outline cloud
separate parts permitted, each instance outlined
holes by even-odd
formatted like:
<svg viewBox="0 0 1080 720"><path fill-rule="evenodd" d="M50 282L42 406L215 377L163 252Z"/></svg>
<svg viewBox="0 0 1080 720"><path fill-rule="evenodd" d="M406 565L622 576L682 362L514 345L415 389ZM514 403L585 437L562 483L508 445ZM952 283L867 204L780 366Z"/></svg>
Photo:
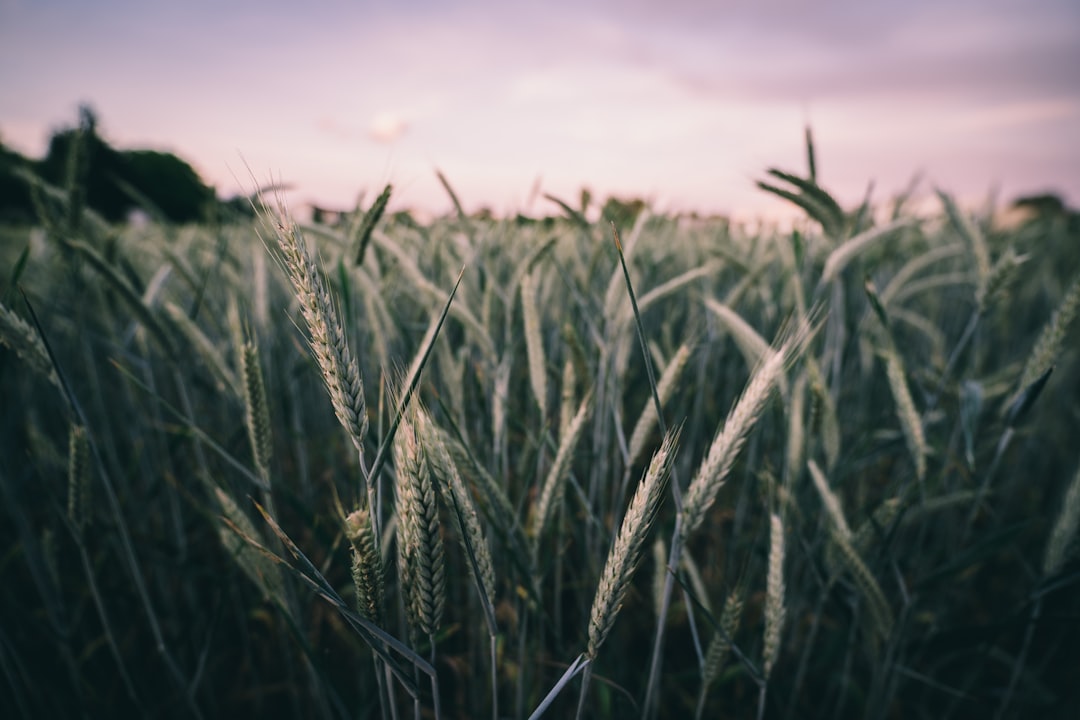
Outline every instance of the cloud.
<svg viewBox="0 0 1080 720"><path fill-rule="evenodd" d="M758 4L699 3L694 0L673 0L661 6L641 0L629 0L620 16L625 41L609 48L628 66L663 70L688 90L706 97L788 102L879 96L961 96L973 99L1028 100L1078 96L1080 87L1075 69L1080 61L1080 47L1077 43L1080 11L1061 0L1046 0L1053 8L993 3L987 12L976 12L979 4L971 0L936 3L918 0L908 3L862 3L847 0L826 4L789 0L763 0Z"/></svg>
<svg viewBox="0 0 1080 720"><path fill-rule="evenodd" d="M369 137L376 142L382 144L390 144L399 139L408 129L408 124L397 112L378 112L373 118L368 129Z"/></svg>

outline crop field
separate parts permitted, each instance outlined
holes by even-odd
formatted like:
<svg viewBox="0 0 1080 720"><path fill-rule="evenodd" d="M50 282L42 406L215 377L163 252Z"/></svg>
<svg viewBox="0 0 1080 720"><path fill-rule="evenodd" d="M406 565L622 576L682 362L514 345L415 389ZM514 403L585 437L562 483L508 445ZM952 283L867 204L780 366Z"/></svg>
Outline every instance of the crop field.
<svg viewBox="0 0 1080 720"><path fill-rule="evenodd" d="M998 207L966 208L932 187L917 208L904 196L844 209L811 177L769 170L759 185L805 212L791 230L636 209L605 219L573 198L550 199L550 219L492 218L459 212L422 223L375 200L330 223L298 223L271 190L253 212L182 226L159 221L110 225L84 206L81 188L32 181L38 222L0 230L0 717L519 718L1066 718L1080 705L1080 352L1080 220L1065 208L1035 208L1005 223Z"/></svg>

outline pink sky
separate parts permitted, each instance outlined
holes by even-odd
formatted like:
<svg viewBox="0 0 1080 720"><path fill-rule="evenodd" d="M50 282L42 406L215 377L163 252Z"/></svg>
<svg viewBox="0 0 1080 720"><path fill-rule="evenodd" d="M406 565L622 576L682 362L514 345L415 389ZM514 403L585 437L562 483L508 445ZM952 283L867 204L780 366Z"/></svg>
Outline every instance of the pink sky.
<svg viewBox="0 0 1080 720"><path fill-rule="evenodd" d="M392 206L444 212L450 205L434 174L442 169L469 210L485 205L500 213L554 211L544 200L528 205L538 178L542 191L573 200L585 185L601 198L609 194L645 196L661 209L721 212L745 218L776 215L786 208L752 185L769 165L804 172L803 125L811 122L817 143L820 181L846 204L857 204L872 181L882 203L922 171L926 193L936 184L973 203L999 187L1001 198L1052 190L1080 205L1080 5L1075 0L1019 1L798 2L553 2L545 3L328 2L305 4L277 1L155 3L130 0L0 0L0 140L27 154L41 155L51 130L75 122L77 104L88 101L101 117L101 133L116 146L167 149L182 155L223 195L253 189L248 168L260 182L273 175L297 186L294 202L312 199L329 206L350 206L362 190L370 200L388 181L396 186Z"/></svg>

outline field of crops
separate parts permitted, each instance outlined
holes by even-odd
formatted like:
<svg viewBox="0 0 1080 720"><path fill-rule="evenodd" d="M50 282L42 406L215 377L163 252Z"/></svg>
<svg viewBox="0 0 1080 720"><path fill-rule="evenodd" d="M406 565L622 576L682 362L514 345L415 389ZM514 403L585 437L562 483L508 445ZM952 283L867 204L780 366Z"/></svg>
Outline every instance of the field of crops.
<svg viewBox="0 0 1080 720"><path fill-rule="evenodd" d="M810 178L772 171L762 188L800 206L807 214L793 231L639 212L609 223L565 197L546 222L458 215L422 223L368 206L332 225L295 223L270 193L259 214L195 226L105 224L79 202L79 189L36 184L39 226L0 230L0 717L120 717L484 718L571 717L748 718L1065 718L1080 704L1080 568L1074 542L1080 517L1080 354L1074 317L1080 305L1080 222L1065 210L1034 212L1005 226L993 206L969 211L931 189L932 209L912 210L905 197L845 210Z"/></svg>

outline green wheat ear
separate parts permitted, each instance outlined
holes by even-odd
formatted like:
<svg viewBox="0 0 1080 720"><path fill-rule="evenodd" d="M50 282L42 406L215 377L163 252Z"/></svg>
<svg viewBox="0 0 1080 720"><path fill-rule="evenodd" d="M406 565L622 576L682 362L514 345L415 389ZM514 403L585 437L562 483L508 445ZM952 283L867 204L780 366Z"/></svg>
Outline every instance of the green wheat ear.
<svg viewBox="0 0 1080 720"><path fill-rule="evenodd" d="M251 341L245 341L241 351L241 368L243 380L245 407L245 422L256 468L260 478L269 484L269 468L272 455L272 444L270 416L257 345Z"/></svg>
<svg viewBox="0 0 1080 720"><path fill-rule="evenodd" d="M774 513L770 517L770 546L768 560L767 585L765 607L765 621L762 664L764 678L768 679L779 655L781 636L786 615L785 604L785 588L783 567L785 557L784 528L781 516Z"/></svg>
<svg viewBox="0 0 1080 720"><path fill-rule="evenodd" d="M68 476L68 491L67 506L69 519L80 534L85 529L89 520L90 490L90 470L89 444L85 426L72 424L69 435Z"/></svg>
<svg viewBox="0 0 1080 720"><path fill-rule="evenodd" d="M352 576L357 595L356 605L358 613L380 627L384 626L383 612L384 598L384 581L382 560L376 546L370 515L367 509L363 508L355 511L346 517L346 533L352 549Z"/></svg>
<svg viewBox="0 0 1080 720"><path fill-rule="evenodd" d="M738 588L727 596L720 618L719 627L714 633L707 650L702 675L702 693L706 692L716 679L731 651L735 636L742 618L743 600L741 592Z"/></svg>
<svg viewBox="0 0 1080 720"><path fill-rule="evenodd" d="M1043 578L1056 576L1064 566L1076 539L1078 527L1080 527L1080 470L1078 470L1065 492L1059 513L1049 537L1044 553L1042 565Z"/></svg>
<svg viewBox="0 0 1080 720"><path fill-rule="evenodd" d="M446 601L446 575L443 542L430 460L419 437L414 408L402 420L393 442L398 525L397 538L399 580L406 597L406 609L411 630L419 635L433 638L441 623Z"/></svg>
<svg viewBox="0 0 1080 720"><path fill-rule="evenodd" d="M1042 330L1027 361L1017 384L1017 396L1033 385L1052 368L1059 354L1070 327L1080 307L1080 276L1077 276L1069 287L1057 309Z"/></svg>
<svg viewBox="0 0 1080 720"><path fill-rule="evenodd" d="M41 337L31 325L2 304L0 304L0 343L11 349L33 370L45 378L58 389L62 390L60 382Z"/></svg>

